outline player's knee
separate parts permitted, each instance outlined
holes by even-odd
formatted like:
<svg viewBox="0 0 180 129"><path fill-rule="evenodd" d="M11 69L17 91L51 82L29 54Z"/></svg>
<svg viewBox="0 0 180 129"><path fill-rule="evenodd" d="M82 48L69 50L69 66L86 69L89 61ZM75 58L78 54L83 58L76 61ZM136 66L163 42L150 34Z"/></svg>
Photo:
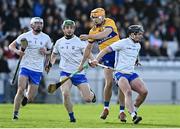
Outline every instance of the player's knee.
<svg viewBox="0 0 180 129"><path fill-rule="evenodd" d="M149 90L145 89L141 92L142 95L146 97L148 93L148 91Z"/></svg>
<svg viewBox="0 0 180 129"><path fill-rule="evenodd" d="M132 92L131 89L128 89L125 94L128 96L132 96Z"/></svg>
<svg viewBox="0 0 180 129"><path fill-rule="evenodd" d="M62 92L64 99L66 99L70 97L70 93L68 92Z"/></svg>
<svg viewBox="0 0 180 129"><path fill-rule="evenodd" d="M92 101L89 97L85 97L84 100L88 103L90 103Z"/></svg>
<svg viewBox="0 0 180 129"><path fill-rule="evenodd" d="M18 94L23 96L24 92L24 89L20 88L19 87L17 94L18 92Z"/></svg>

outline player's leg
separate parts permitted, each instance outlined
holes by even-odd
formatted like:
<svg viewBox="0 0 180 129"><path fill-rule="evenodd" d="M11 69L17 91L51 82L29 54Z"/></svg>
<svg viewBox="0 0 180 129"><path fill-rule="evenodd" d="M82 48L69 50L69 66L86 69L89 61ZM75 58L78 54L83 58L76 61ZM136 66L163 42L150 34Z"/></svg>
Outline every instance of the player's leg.
<svg viewBox="0 0 180 129"><path fill-rule="evenodd" d="M119 110L120 109L118 118L119 118L121 122L126 122L126 118L125 109L125 97L121 89L119 87L119 95L118 93L119 97L119 100L120 106Z"/></svg>
<svg viewBox="0 0 180 129"><path fill-rule="evenodd" d="M68 113L70 120L70 122L76 122L76 121L73 110L73 105L71 101L71 91L72 83L71 79L67 81L60 87L62 94L63 98L63 102L66 109ZM69 73L67 73L62 71L60 74L60 80L64 79L65 78L71 74Z"/></svg>
<svg viewBox="0 0 180 129"><path fill-rule="evenodd" d="M28 87L26 95L28 102L33 102L34 99L37 94L38 90L38 85L33 84L29 84Z"/></svg>
<svg viewBox="0 0 180 129"><path fill-rule="evenodd" d="M42 76L42 72L38 72L30 70L27 69L29 78L29 83L28 88L25 94L24 93L24 97L21 104L23 105L21 106L25 106L28 102L32 102L34 99L37 93L38 89L38 87L40 83Z"/></svg>
<svg viewBox="0 0 180 129"><path fill-rule="evenodd" d="M132 99L132 95L131 86L130 86L128 81L125 77L121 77L118 82L118 84L120 88L124 94L125 98L125 105L130 113L132 113L134 111Z"/></svg>
<svg viewBox="0 0 180 129"><path fill-rule="evenodd" d="M125 74L118 72L115 74L116 80L118 80L118 84L120 88L124 94L125 98L125 106L127 107L128 111L130 114L133 120L134 124L140 123L138 122L142 120L142 117L138 116L137 115L135 111L134 110L132 98L132 91L130 83L129 84L131 77L132 79L132 75Z"/></svg>
<svg viewBox="0 0 180 129"><path fill-rule="evenodd" d="M78 89L79 89L82 96L86 102L91 102L95 103L96 102L96 98L95 94L90 88L89 84L87 83L82 83L78 85Z"/></svg>
<svg viewBox="0 0 180 129"><path fill-rule="evenodd" d="M95 103L96 102L96 98L95 93L91 90L89 85L88 82L88 81L85 75L83 74L76 74L78 75L74 75L71 79L73 85L77 86L78 90L79 89L82 96L86 102L91 102Z"/></svg>
<svg viewBox="0 0 180 129"><path fill-rule="evenodd" d="M18 81L18 89L15 97L14 100L13 115L13 120L17 120L18 119L18 115L20 107L21 102L22 102L24 91L26 88L27 83L28 79L28 77L26 75L26 71L25 71L22 69L21 69L19 74Z"/></svg>
<svg viewBox="0 0 180 129"><path fill-rule="evenodd" d="M109 106L112 93L112 89L113 79L113 71L110 69L106 69L105 67L104 72L105 80L104 95L104 109L100 116L101 119L106 119L106 118L109 113Z"/></svg>
<svg viewBox="0 0 180 129"><path fill-rule="evenodd" d="M71 80L69 80L66 82L60 87L61 89L62 94L63 98L63 102L66 109L68 113L70 120L70 122L76 122L76 121L73 110L73 105L71 101L71 90L72 84ZM62 78L63 80L63 77Z"/></svg>
<svg viewBox="0 0 180 129"><path fill-rule="evenodd" d="M137 92L138 94L138 95L135 101L134 106L136 112L137 110L144 101L148 93L148 91L145 85L145 84L142 79L138 77L138 78L135 79L130 82L132 89L133 90Z"/></svg>
<svg viewBox="0 0 180 129"><path fill-rule="evenodd" d="M118 82L118 84L125 96L125 106L127 107L128 111L130 114L134 123L135 124L140 123L138 122L142 120L142 118L138 116L137 116L134 110L132 98L132 92L131 87L128 81L125 77L121 77Z"/></svg>

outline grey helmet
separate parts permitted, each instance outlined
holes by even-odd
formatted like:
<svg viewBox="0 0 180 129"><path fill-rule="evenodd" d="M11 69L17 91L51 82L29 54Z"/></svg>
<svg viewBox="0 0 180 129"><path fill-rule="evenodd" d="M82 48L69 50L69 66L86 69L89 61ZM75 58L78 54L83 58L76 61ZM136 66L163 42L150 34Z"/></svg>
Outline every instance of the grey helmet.
<svg viewBox="0 0 180 129"><path fill-rule="evenodd" d="M128 34L135 33L144 32L143 26L139 25L132 25L128 27L128 32L127 30Z"/></svg>

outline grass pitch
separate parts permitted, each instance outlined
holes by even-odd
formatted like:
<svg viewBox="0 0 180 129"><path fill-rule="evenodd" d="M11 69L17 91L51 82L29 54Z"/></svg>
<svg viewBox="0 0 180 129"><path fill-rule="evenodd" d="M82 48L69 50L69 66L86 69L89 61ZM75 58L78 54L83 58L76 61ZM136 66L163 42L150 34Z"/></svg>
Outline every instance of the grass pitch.
<svg viewBox="0 0 180 129"><path fill-rule="evenodd" d="M126 112L128 119L127 123L121 123L118 119L117 117L119 112L119 106L117 105L111 105L109 117L105 120L100 120L99 116L103 108L103 105L89 104L81 105L74 105L74 109L75 115L77 122L75 123L71 123L70 124L68 115L63 105L59 104L30 104L26 106L21 108L20 112L20 116L18 121L12 121L12 111L13 105L11 104L1 104L0 107L0 128L153 128L163 128L161 127L171 128L173 127L180 128L180 105L143 105L140 109L138 114L143 117L143 119L140 124L136 125L132 124L132 121L129 114Z"/></svg>

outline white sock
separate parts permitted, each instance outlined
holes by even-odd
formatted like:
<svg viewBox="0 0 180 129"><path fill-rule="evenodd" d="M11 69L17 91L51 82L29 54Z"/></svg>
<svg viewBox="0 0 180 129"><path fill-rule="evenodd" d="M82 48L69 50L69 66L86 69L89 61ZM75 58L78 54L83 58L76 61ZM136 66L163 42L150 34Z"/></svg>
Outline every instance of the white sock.
<svg viewBox="0 0 180 129"><path fill-rule="evenodd" d="M136 113L134 112L132 112L131 115L132 119L135 115L136 117Z"/></svg>
<svg viewBox="0 0 180 129"><path fill-rule="evenodd" d="M120 113L124 112L124 110L120 110Z"/></svg>
<svg viewBox="0 0 180 129"><path fill-rule="evenodd" d="M105 105L104 109L108 109L109 111L109 107L106 107Z"/></svg>

